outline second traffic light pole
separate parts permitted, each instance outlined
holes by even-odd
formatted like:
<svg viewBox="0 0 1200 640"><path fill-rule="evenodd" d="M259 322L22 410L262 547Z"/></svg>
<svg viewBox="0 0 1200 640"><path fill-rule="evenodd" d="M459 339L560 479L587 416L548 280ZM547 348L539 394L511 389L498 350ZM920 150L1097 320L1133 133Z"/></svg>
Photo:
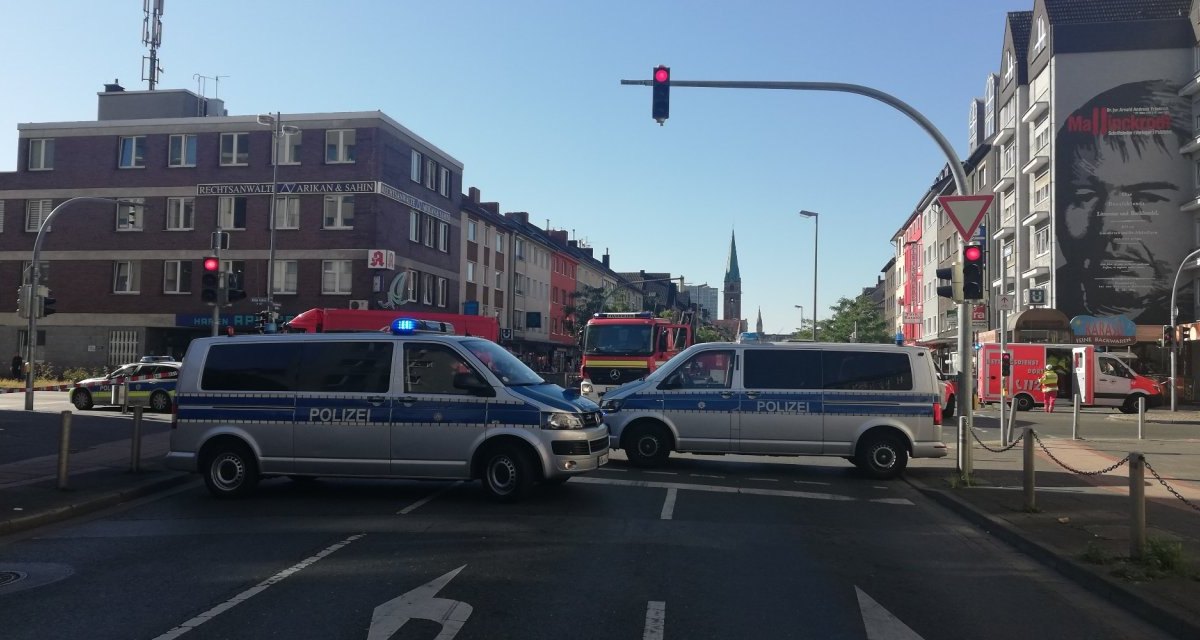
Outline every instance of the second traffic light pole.
<svg viewBox="0 0 1200 640"><path fill-rule="evenodd" d="M704 88L822 91L849 93L865 96L882 102L900 111L909 117L933 138L946 157L958 194L967 195L967 181L961 162L957 157L953 147L945 137L931 122L915 109L901 100L887 93L862 85L825 82L748 81L684 81L671 79L668 67L666 88L669 92L670 86ZM958 303L958 350L960 362L958 382L959 397L967 399L962 405L968 431L973 428L973 390L970 331L970 314L966 303ZM622 85L655 86L655 79L649 80L620 80ZM959 471L967 476L971 466L969 445L963 453L964 465ZM959 241L960 255L966 243L960 236ZM970 437L965 440L970 445Z"/></svg>

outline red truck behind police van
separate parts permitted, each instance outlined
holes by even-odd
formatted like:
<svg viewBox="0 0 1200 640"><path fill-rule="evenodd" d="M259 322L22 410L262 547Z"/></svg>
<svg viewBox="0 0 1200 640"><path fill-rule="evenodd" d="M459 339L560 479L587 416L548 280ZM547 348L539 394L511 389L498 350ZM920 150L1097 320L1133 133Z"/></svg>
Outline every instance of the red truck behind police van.
<svg viewBox="0 0 1200 640"><path fill-rule="evenodd" d="M287 323L284 329L290 332L322 333L360 331L375 331L387 329L396 318L402 317L448 323L452 325L456 334L482 337L495 342L499 342L500 328L496 318L488 316L454 314L403 310L382 310L320 309L315 308L301 313Z"/></svg>
<svg viewBox="0 0 1200 640"><path fill-rule="evenodd" d="M1058 397L1070 402L1078 384L1082 406L1112 406L1125 413L1135 413L1138 409L1138 397L1145 397L1147 408L1162 404L1163 387L1153 380L1136 373L1121 359L1108 353L1098 352L1090 345L1071 345L1010 343L1005 346L1010 355L1011 371L1001 387L1002 352L998 343L987 343L980 347L977 388L981 403L998 402L1003 398L1012 397L1017 410L1028 410L1044 401L1039 383L1047 364L1053 365L1059 375Z"/></svg>

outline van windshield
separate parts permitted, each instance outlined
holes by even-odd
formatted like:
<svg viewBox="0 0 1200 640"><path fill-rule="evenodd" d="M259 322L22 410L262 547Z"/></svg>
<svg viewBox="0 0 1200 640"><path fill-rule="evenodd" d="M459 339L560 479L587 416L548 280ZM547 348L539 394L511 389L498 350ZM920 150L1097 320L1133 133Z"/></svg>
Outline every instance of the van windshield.
<svg viewBox="0 0 1200 640"><path fill-rule="evenodd" d="M543 384L547 382L508 351L496 344L486 340L479 339L462 341L462 345L478 359L506 386L521 386Z"/></svg>

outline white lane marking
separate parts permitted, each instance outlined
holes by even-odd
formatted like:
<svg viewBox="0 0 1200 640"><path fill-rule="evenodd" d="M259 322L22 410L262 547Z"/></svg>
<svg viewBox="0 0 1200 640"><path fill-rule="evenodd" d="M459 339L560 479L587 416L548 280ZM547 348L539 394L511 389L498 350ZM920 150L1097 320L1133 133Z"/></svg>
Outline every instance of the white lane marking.
<svg viewBox="0 0 1200 640"><path fill-rule="evenodd" d="M626 472L628 471L628 469L611 467L610 466L606 466L596 470L599 471Z"/></svg>
<svg viewBox="0 0 1200 640"><path fill-rule="evenodd" d="M666 520L671 520L673 516L673 511L677 495L677 488L672 487L668 489L665 501L661 513L661 519Z"/></svg>
<svg viewBox="0 0 1200 640"><path fill-rule="evenodd" d="M665 602L661 601L649 601L647 607L645 625L644 629L643 640L663 640L665 629Z"/></svg>
<svg viewBox="0 0 1200 640"><path fill-rule="evenodd" d="M880 499L870 499L868 502L884 504L903 505L912 506L914 503L905 498L884 498Z"/></svg>
<svg viewBox="0 0 1200 640"><path fill-rule="evenodd" d="M183 623L177 627L155 638L154 640L171 640L179 637L254 596L264 591L269 587L312 565L323 558L365 536L365 534L356 534L329 547L287 569L283 570L264 581L240 593L229 600L210 609Z"/></svg>
<svg viewBox="0 0 1200 640"><path fill-rule="evenodd" d="M874 486L871 488L885 490L889 488L886 486Z"/></svg>
<svg viewBox="0 0 1200 640"><path fill-rule="evenodd" d="M750 477L745 480L752 481L777 482L780 480L773 478L766 478Z"/></svg>
<svg viewBox="0 0 1200 640"><path fill-rule="evenodd" d="M648 474L663 475L678 475L678 472L662 471L644 471Z"/></svg>
<svg viewBox="0 0 1200 640"><path fill-rule="evenodd" d="M398 512L397 515L406 515L441 495L463 483L461 480L453 483L406 507Z"/></svg>
<svg viewBox="0 0 1200 640"><path fill-rule="evenodd" d="M856 586L855 588L866 633L868 640L923 640L921 636L916 633L895 616L889 612Z"/></svg>
<svg viewBox="0 0 1200 640"><path fill-rule="evenodd" d="M722 486L635 480L624 480L583 476L579 476L572 479L573 483L639 487L652 488L661 488L739 494L815 499L835 501L856 501L856 498L834 494L784 490L747 488Z"/></svg>
<svg viewBox="0 0 1200 640"><path fill-rule="evenodd" d="M797 484L803 484L824 486L828 486L832 483L827 482L807 481L795 480L794 482Z"/></svg>
<svg viewBox="0 0 1200 640"><path fill-rule="evenodd" d="M688 475L692 477L709 478L718 479L722 479L726 476L717 475L697 474L693 473Z"/></svg>
<svg viewBox="0 0 1200 640"><path fill-rule="evenodd" d="M374 609L367 640L388 640L405 624L410 620L423 620L432 621L441 625L441 630L434 640L452 640L461 629L473 611L473 607L464 602L435 597L438 592L464 569L466 564L426 584L422 585L378 606Z"/></svg>

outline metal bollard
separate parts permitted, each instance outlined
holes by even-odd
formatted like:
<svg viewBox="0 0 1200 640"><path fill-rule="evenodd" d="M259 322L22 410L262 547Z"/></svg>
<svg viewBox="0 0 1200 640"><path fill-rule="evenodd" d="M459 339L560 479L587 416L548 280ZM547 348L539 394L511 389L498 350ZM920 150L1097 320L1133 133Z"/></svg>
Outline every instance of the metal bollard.
<svg viewBox="0 0 1200 640"><path fill-rule="evenodd" d="M141 443L143 407L137 405L133 410L133 431L131 439L131 456L130 471L136 473L140 471Z"/></svg>
<svg viewBox="0 0 1200 640"><path fill-rule="evenodd" d="M972 438L966 416L959 416L959 432L960 436L959 449L960 473L965 480L969 480L973 470L971 443Z"/></svg>
<svg viewBox="0 0 1200 640"><path fill-rule="evenodd" d="M64 490L69 489L68 484L69 452L70 432L72 416L72 411L61 411L60 443L58 465L57 489Z"/></svg>
<svg viewBox="0 0 1200 640"><path fill-rule="evenodd" d="M1079 423L1080 401L1080 396L1076 393L1073 397L1072 426L1072 439L1075 440L1079 439L1078 428Z"/></svg>
<svg viewBox="0 0 1200 640"><path fill-rule="evenodd" d="M129 389L128 387L128 383L123 383L121 386L121 393L122 399L121 412L124 414L129 412L129 408L128 393Z"/></svg>
<svg viewBox="0 0 1200 640"><path fill-rule="evenodd" d="M1139 395L1138 400L1138 440L1143 439L1144 435L1145 409L1145 397Z"/></svg>
<svg viewBox="0 0 1200 640"><path fill-rule="evenodd" d="M1035 484L1034 431L1032 427L1026 427L1024 435L1023 450L1023 478L1024 498L1025 502L1024 507L1027 512L1032 512L1036 510Z"/></svg>
<svg viewBox="0 0 1200 640"><path fill-rule="evenodd" d="M1008 414L1007 435L1004 443L1006 447L1011 441L1013 437L1013 433L1016 410L1015 406L1013 406Z"/></svg>
<svg viewBox="0 0 1200 640"><path fill-rule="evenodd" d="M1130 469L1129 484L1131 504L1130 543L1130 555L1132 559L1139 560L1144 556L1146 537L1146 520L1144 486L1144 455L1140 452L1131 452L1129 465Z"/></svg>

